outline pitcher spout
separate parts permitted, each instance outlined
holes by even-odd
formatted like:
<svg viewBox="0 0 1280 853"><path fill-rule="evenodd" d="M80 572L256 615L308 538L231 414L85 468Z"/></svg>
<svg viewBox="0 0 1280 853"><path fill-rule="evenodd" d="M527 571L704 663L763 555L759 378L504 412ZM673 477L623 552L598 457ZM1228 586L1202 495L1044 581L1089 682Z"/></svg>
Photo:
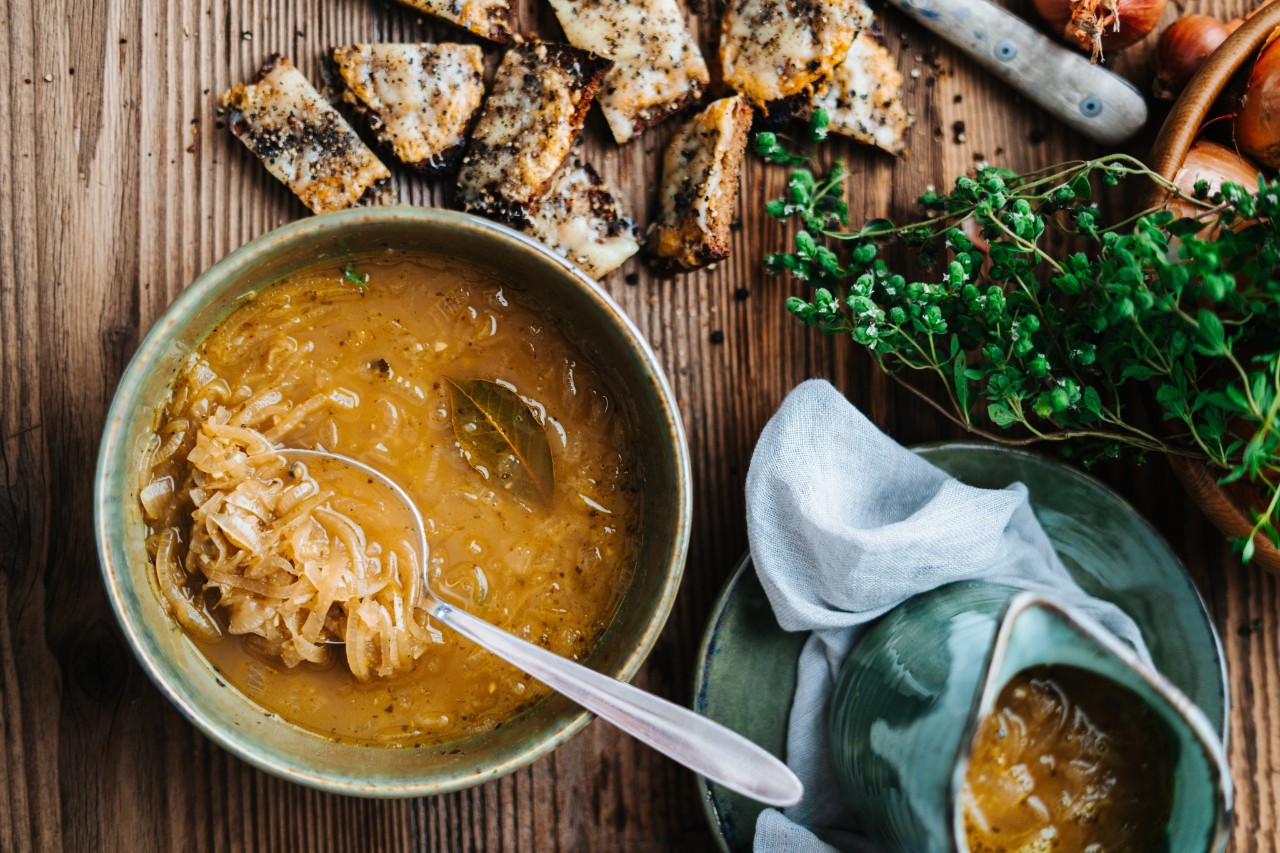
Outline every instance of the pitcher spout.
<svg viewBox="0 0 1280 853"><path fill-rule="evenodd" d="M1127 835L1132 848L1220 852L1226 845L1233 797L1232 784L1221 742L1202 711L1130 647L1085 615L1033 593L1019 593L1010 598L993 641L987 666L950 780L953 849L965 853L988 849L1019 849L1016 827L1020 816L1041 824L1047 814L1059 841L1068 850L1073 820L1085 818L1096 833L1100 823L1109 822L1107 831ZM1017 778L1017 792L1009 791L1010 778Z"/></svg>

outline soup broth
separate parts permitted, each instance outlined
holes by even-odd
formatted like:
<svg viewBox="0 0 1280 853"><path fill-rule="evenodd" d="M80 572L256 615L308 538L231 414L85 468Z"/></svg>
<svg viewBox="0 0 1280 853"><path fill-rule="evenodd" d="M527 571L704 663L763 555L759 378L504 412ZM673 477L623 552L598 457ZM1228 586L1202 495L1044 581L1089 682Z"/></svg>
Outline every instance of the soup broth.
<svg viewBox="0 0 1280 853"><path fill-rule="evenodd" d="M1159 849L1172 805L1171 747L1165 725L1137 694L1099 675L1071 666L1038 666L1020 672L1003 687L991 714L980 722L960 798L968 847L970 853L1037 853L1051 851L1091 853L1143 853Z"/></svg>
<svg viewBox="0 0 1280 853"><path fill-rule="evenodd" d="M430 256L388 254L308 268L264 289L216 328L187 361L158 423L145 465L143 501L159 588L170 609L224 678L266 709L298 725L342 739L399 746L459 739L498 726L546 693L546 688L430 619L418 607L422 571L407 519L383 487L316 465L284 464L271 447L316 448L345 454L380 469L410 493L426 520L430 584L443 599L565 657L583 660L610 621L628 586L639 550L641 475L631 425L602 376L580 347L545 317L534 300L475 268ZM550 450L549 469L535 472L540 493L514 488L513 467L536 465L515 451L493 461L459 435L477 428L462 415L468 389L479 388L510 404L507 417L530 419ZM368 591L342 611L321 579L324 560L342 562L346 588ZM210 501L223 465L245 464L254 468L251 494L238 487ZM262 535L290 552L265 556L248 569L236 562ZM303 587L314 597L298 605Z"/></svg>

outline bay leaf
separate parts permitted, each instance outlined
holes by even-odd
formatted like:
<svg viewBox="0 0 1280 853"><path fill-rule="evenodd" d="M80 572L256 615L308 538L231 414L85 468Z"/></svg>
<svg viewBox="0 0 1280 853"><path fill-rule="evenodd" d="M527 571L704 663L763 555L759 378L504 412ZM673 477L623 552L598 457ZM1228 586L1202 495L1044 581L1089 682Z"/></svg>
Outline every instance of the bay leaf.
<svg viewBox="0 0 1280 853"><path fill-rule="evenodd" d="M452 395L452 421L456 438L470 465L497 487L505 490L524 504L549 505L554 492L554 468L549 444L544 427L540 424L531 408L512 390L494 381L479 379L463 380L446 377Z"/></svg>

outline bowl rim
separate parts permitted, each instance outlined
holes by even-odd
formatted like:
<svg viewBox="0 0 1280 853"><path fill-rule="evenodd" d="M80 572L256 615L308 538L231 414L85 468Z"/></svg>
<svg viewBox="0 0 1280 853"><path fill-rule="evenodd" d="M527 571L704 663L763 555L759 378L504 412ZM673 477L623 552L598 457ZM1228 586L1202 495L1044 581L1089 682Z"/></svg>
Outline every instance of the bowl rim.
<svg viewBox="0 0 1280 853"><path fill-rule="evenodd" d="M595 716L584 709L568 710L553 719L550 729L499 763L447 778L387 785L357 781L358 771L341 778L277 761L252 750L232 726L222 722L170 682L157 660L161 653L146 642L123 601L117 564L124 562L123 545L113 538L109 512L120 502L112 462L119 452L140 398L140 381L182 327L180 320L209 300L211 294L230 278L240 277L261 263L260 256L295 244L312 242L366 226L396 223L407 226L467 230L558 267L611 322L640 362L640 370L652 381L671 443L676 486L675 517L676 540L662 578L661 595L635 646L608 675L629 682L648 656L671 613L687 560L692 514L692 475L688 444L676 397L649 342L611 296L575 265L536 240L506 226L468 214L442 209L402 205L351 209L308 217L282 225L239 246L201 273L160 313L131 357L118 382L104 422L94 476L93 515L95 542L103 581L111 607L132 652L154 685L190 722L221 747L249 764L292 782L333 793L370 797L407 797L450 793L506 775L545 756L584 728ZM272 720L306 731L272 714Z"/></svg>

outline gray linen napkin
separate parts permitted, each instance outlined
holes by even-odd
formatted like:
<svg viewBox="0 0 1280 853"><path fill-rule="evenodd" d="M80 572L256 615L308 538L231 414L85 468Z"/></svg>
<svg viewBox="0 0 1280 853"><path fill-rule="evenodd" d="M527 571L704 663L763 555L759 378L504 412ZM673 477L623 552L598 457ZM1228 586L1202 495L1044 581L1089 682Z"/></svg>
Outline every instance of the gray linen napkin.
<svg viewBox="0 0 1280 853"><path fill-rule="evenodd" d="M754 452L746 484L749 539L753 563L782 629L812 632L800 655L795 696L789 723L786 761L805 783L805 800L784 812L766 809L757 822L754 849L758 852L876 851L844 808L828 756L826 705L842 663L866 625L909 597L954 581L979 578L1024 589L1053 592L1055 600L1085 613L1131 645L1150 662L1138 628L1119 608L1084 594L1063 566L1029 507L1026 487L1018 482L1002 490L977 489L962 484L883 434L826 381L812 380L797 386L767 425Z"/></svg>

